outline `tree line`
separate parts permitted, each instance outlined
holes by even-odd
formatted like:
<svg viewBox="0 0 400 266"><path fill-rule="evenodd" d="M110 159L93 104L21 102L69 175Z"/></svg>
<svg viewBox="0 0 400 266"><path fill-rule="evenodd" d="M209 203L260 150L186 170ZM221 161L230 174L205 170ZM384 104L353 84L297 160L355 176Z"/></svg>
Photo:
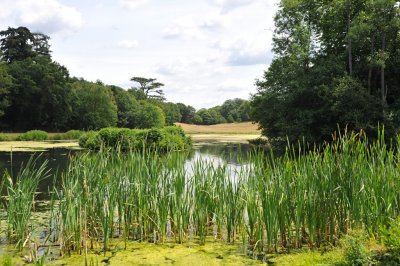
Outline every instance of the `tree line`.
<svg viewBox="0 0 400 266"><path fill-rule="evenodd" d="M107 85L100 81L93 82L87 81L81 78L71 77L67 68L52 60L49 41L50 37L41 33L32 33L27 27L18 27L5 30L0 32L0 129L7 131L24 131L32 129L42 129L48 131L63 131L71 129L92 130L113 126L133 128L143 128L160 127L178 122L187 123L210 124L248 119L246 115L239 114L231 109L237 108L245 101L237 99L225 103L220 107L208 110L204 109L197 111L191 106L180 103L167 102L162 88L164 85L153 78L133 77L134 86L128 90L112 85Z"/></svg>
<svg viewBox="0 0 400 266"><path fill-rule="evenodd" d="M279 9L275 16L275 28L273 44L274 59L262 78L256 82L258 90L251 100L253 115L263 130L263 134L276 141L286 140L286 136L293 141L301 139L311 143L320 143L331 139L333 132L339 128L357 131L362 130L371 136L376 135L378 124L385 127L386 134L394 135L398 130L400 121L400 24L399 1L389 0L333 0L327 1L305 0L296 0L290 1L282 0L279 5Z"/></svg>

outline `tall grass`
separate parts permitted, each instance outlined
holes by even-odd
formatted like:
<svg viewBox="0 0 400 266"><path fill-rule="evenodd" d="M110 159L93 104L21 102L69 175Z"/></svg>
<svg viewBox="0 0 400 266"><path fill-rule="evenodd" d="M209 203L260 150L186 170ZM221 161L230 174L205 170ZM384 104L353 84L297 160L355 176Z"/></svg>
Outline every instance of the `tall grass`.
<svg viewBox="0 0 400 266"><path fill-rule="evenodd" d="M199 158L188 164L189 155L185 152L160 153L151 149L139 153L102 150L96 153L87 153L72 157L68 169L62 176L61 187L55 189L52 230L63 254L77 253L87 254L89 249L100 247L105 255L114 241L146 241L161 243L172 241L180 243L198 241L202 244L217 240L229 242L241 241L247 252L255 257L262 254L308 246L314 248L323 245L336 245L341 236L354 229L365 229L372 235L379 237L381 225L385 225L400 214L400 176L399 165L400 153L395 149L387 146L382 132L378 139L370 144L362 134L343 134L325 147L307 152L290 149L282 156L276 157L271 153L265 154L259 151L251 151L246 156L247 161L236 167L225 163L220 164Z"/></svg>
<svg viewBox="0 0 400 266"><path fill-rule="evenodd" d="M40 181L49 176L49 171L47 168L47 160L40 166L36 167L37 157L31 157L27 164L28 165L23 166L15 178L6 171L3 176L3 181L0 190L4 184L6 191L6 198L4 205L7 213L8 235L8 239L12 242L16 243L18 249L22 249L24 242L29 241L30 231L30 220L33 207L34 209L36 191Z"/></svg>

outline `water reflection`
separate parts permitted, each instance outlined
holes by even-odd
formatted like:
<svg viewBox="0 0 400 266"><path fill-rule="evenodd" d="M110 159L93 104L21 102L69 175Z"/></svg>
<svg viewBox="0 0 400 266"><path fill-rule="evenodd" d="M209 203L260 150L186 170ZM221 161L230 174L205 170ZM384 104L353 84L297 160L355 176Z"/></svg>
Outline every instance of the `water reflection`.
<svg viewBox="0 0 400 266"><path fill-rule="evenodd" d="M0 152L0 173L2 177L5 170L9 171L14 176L16 176L21 166L26 164L31 156L39 156L37 160L37 165L40 165L47 160L51 175L52 176L56 175L56 179L44 180L39 184L39 190L43 195L38 197L41 198L45 197L49 189L53 187L53 181L55 180L55 185L57 185L62 172L66 170L69 162L70 156L84 151L80 151L64 149L50 149L50 150L38 153L26 152ZM212 161L214 165L221 165L226 164L233 171L247 162L247 152L251 149L251 145L241 144L216 144L195 144L189 155L186 165L190 167L190 165L199 160L203 160Z"/></svg>
<svg viewBox="0 0 400 266"><path fill-rule="evenodd" d="M208 157L225 163L237 165L241 165L247 161L247 156L249 151L251 151L252 147L250 144L236 144L228 143L230 144L216 143L212 143L210 144L195 144L193 148L193 152L194 154L203 158L207 158Z"/></svg>

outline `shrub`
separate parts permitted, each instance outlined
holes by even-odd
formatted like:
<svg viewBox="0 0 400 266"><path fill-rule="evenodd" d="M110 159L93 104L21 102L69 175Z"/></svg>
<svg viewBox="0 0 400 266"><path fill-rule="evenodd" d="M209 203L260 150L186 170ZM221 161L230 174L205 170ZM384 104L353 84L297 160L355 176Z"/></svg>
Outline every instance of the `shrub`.
<svg viewBox="0 0 400 266"><path fill-rule="evenodd" d="M356 266L361 266L368 265L371 261L371 255L366 246L365 245L366 239L362 232L352 232L354 233L348 235L344 240L345 252L345 257L347 265Z"/></svg>
<svg viewBox="0 0 400 266"><path fill-rule="evenodd" d="M10 139L7 135L0 133L0 141L9 141Z"/></svg>
<svg viewBox="0 0 400 266"><path fill-rule="evenodd" d="M100 144L101 142L98 136L97 132L91 131L89 131L82 135L79 139L79 146L82 147L90 149L96 149L100 147Z"/></svg>
<svg viewBox="0 0 400 266"><path fill-rule="evenodd" d="M389 259L390 261L398 263L399 266L400 262L400 217L398 217L398 218L391 222L387 228L382 229L383 241L389 252Z"/></svg>
<svg viewBox="0 0 400 266"><path fill-rule="evenodd" d="M76 140L80 138L84 133L83 131L77 130L70 130L64 133L60 133L55 135L50 139L57 140Z"/></svg>
<svg viewBox="0 0 400 266"><path fill-rule="evenodd" d="M17 140L26 141L40 141L47 140L48 138L48 133L44 131L40 130L31 130L18 136Z"/></svg>
<svg viewBox="0 0 400 266"><path fill-rule="evenodd" d="M82 135L79 141L79 145L84 148L95 149L100 149L101 145L107 148L117 148L123 150L142 150L149 147L160 151L179 150L190 148L192 144L190 137L187 137L182 129L177 127L167 127L162 129L156 128L145 130L121 128L104 128L97 132L92 132Z"/></svg>

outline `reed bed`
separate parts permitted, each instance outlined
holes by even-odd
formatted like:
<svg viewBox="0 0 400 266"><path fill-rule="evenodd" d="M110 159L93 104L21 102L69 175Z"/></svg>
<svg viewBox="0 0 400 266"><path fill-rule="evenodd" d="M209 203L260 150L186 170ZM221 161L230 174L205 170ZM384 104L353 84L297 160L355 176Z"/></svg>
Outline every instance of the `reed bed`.
<svg viewBox="0 0 400 266"><path fill-rule="evenodd" d="M0 192L3 192L3 186L7 194L1 202L7 214L7 238L12 243L16 243L16 246L20 251L26 243L30 241L30 237L33 230L31 222L31 214L34 208L36 192L40 181L49 176L49 170L47 167L47 160L41 166L36 166L37 158L31 157L27 164L22 167L15 177L10 173L6 171L3 175L2 182L0 182Z"/></svg>
<svg viewBox="0 0 400 266"><path fill-rule="evenodd" d="M293 148L280 157L258 151L250 151L241 167L199 159L188 164L188 152L174 152L161 155L154 151L131 153L103 150L97 153L89 153L72 157L68 171L62 175L61 187L54 190L51 231L55 233L53 241L59 244L61 254L81 253L86 255L89 249L100 247L105 255L113 242L143 241L156 243L175 242L181 243L195 241L205 244L209 241L241 242L246 253L254 256L307 246L311 248L337 244L340 237L353 229L363 229L379 238L380 227L388 224L390 220L398 216L400 211L400 183L399 152L385 143L383 134L371 144L360 134L344 134L323 148L305 152Z"/></svg>

